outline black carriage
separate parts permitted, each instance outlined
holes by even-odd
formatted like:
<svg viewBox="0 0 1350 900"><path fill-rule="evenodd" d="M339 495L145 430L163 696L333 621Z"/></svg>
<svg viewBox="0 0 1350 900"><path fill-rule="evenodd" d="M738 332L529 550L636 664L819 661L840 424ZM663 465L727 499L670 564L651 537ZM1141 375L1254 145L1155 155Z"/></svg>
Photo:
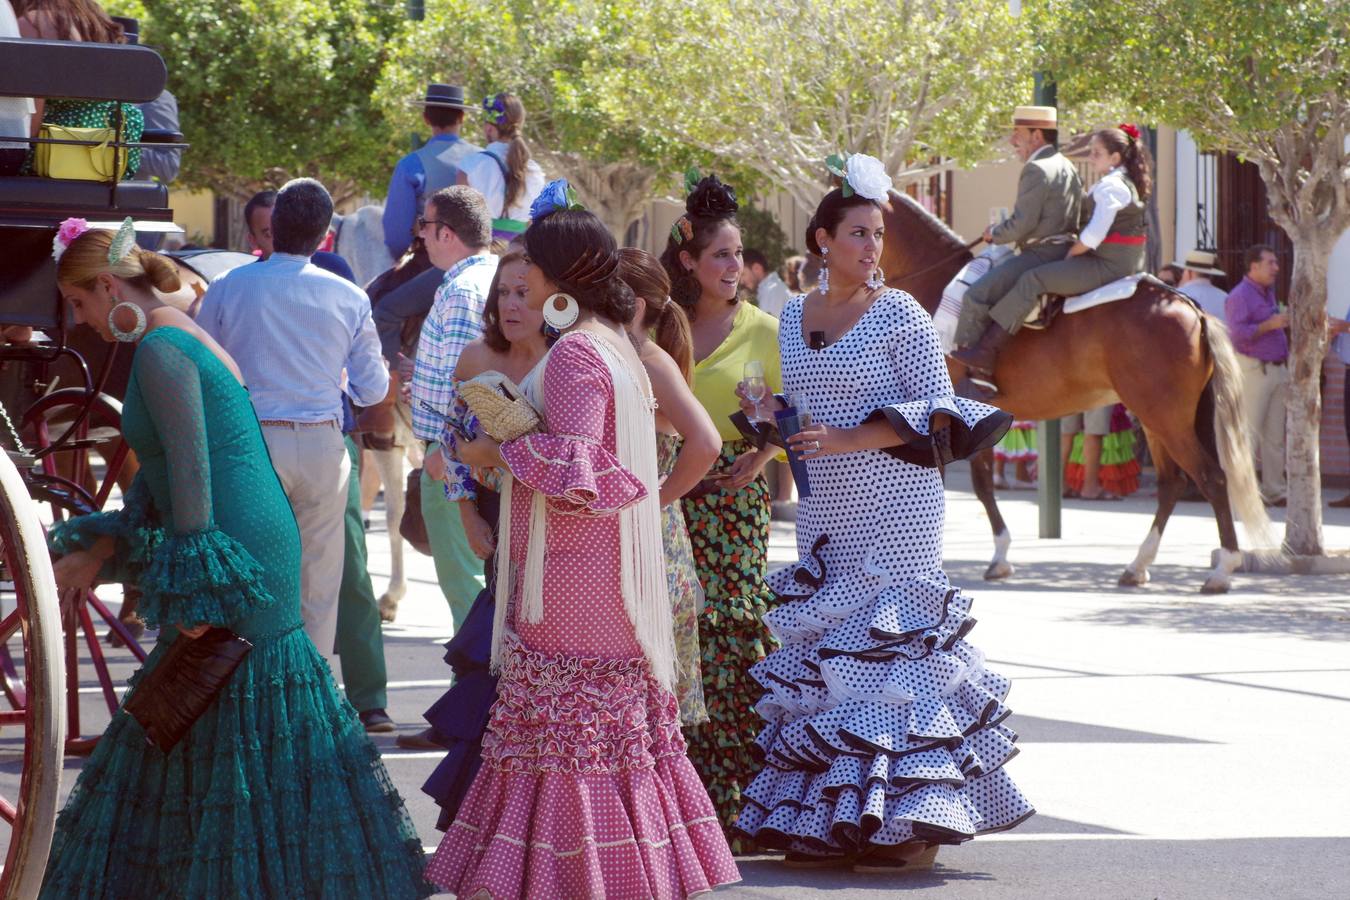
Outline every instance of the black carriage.
<svg viewBox="0 0 1350 900"><path fill-rule="evenodd" d="M126 181L110 183L30 177L0 178L0 328L32 328L35 340L0 343L0 518L0 687L7 702L0 710L0 728L23 727L22 759L5 758L4 770L19 764L17 797L0 796L0 817L11 826L0 876L0 898L36 896L45 868L59 795L63 753L79 735L79 641L83 637L100 688L111 712L118 701L93 622L100 617L138 659L145 653L93 591L60 609L39 513L45 503L53 520L98 510L107 499L129 454L120 434L120 402L102 389L130 347L96 345L97 357L79 351L57 291L52 247L59 223L70 216L113 227L130 215L140 231L174 231L166 186L154 182ZM0 96L64 98L142 103L156 99L165 87L166 69L157 52L139 46L0 39ZM139 144L115 143L118 153L139 146L182 146L178 135L147 133ZM104 463L97 479L90 453L96 450Z"/></svg>

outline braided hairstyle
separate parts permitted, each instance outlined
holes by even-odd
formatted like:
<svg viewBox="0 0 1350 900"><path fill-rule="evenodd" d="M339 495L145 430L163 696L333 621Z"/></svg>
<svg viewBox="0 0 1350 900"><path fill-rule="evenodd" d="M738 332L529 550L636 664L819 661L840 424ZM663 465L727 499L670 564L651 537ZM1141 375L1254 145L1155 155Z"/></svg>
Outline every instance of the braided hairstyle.
<svg viewBox="0 0 1350 900"><path fill-rule="evenodd" d="M705 251L718 231L726 224L739 227L735 217L739 205L734 190L711 174L700 180L687 197L685 213L675 223L660 260L671 281L670 297L682 307L691 322L696 318L696 308L703 290L697 279L680 261L681 250L687 252L696 259ZM728 303L733 305L738 301L733 297Z"/></svg>
<svg viewBox="0 0 1350 900"><path fill-rule="evenodd" d="M1147 201L1152 189L1152 179L1151 175L1152 161L1148 150L1141 137L1137 137L1118 127L1102 129L1094 133L1092 139L1099 141L1107 153L1119 153L1127 176L1133 183L1141 201Z"/></svg>

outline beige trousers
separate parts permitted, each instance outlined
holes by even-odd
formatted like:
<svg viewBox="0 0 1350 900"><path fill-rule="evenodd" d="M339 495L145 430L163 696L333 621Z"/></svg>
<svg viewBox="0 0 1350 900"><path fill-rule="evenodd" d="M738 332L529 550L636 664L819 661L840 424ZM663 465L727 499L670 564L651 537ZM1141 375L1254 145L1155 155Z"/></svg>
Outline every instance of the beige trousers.
<svg viewBox="0 0 1350 900"><path fill-rule="evenodd" d="M264 424L262 429L274 468L288 497L299 528L301 540L301 608L304 627L319 651L333 667L338 613L338 604L344 559L344 519L351 465L343 437L336 423L319 426Z"/></svg>
<svg viewBox="0 0 1350 900"><path fill-rule="evenodd" d="M1239 354L1238 358L1243 375L1244 405L1254 447L1259 453L1261 473L1261 492L1266 501L1276 501L1286 497L1286 409L1289 372L1287 365L1273 365Z"/></svg>

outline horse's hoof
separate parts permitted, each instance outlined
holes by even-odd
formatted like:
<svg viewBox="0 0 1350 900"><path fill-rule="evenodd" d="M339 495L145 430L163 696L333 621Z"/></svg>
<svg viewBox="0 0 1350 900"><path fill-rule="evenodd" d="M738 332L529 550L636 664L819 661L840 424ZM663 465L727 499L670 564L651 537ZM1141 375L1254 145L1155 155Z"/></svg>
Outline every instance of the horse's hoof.
<svg viewBox="0 0 1350 900"><path fill-rule="evenodd" d="M396 617L399 601L390 597L388 594L380 598L378 605L380 618L383 623L393 623Z"/></svg>
<svg viewBox="0 0 1350 900"><path fill-rule="evenodd" d="M1200 592L1207 595L1222 594L1228 593L1231 586L1230 579L1211 576L1204 583L1201 587Z"/></svg>
<svg viewBox="0 0 1350 900"><path fill-rule="evenodd" d="M1137 572L1127 568L1122 574L1118 581L1118 586L1123 587L1140 587L1146 585L1149 581L1149 575L1146 569L1141 572Z"/></svg>
<svg viewBox="0 0 1350 900"><path fill-rule="evenodd" d="M1006 579L1012 576L1015 571L1013 565L1005 560L1002 560L991 563L984 574L984 580L993 581Z"/></svg>

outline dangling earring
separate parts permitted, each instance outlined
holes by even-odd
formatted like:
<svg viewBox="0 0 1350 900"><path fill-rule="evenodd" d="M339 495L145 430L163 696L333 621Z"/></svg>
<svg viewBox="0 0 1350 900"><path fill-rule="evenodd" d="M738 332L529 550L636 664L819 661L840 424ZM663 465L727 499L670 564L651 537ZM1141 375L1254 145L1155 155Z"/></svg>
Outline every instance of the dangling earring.
<svg viewBox="0 0 1350 900"><path fill-rule="evenodd" d="M865 283L866 287L870 290L876 290L885 286L884 276L880 269L874 269L873 273L869 276Z"/></svg>
<svg viewBox="0 0 1350 900"><path fill-rule="evenodd" d="M120 342L133 342L139 339L147 329L147 318L145 313L138 305L125 301L120 301L110 311L107 318L108 326L114 338ZM135 325L131 331L123 331L117 325L115 320L118 310L130 307L135 318Z"/></svg>
<svg viewBox="0 0 1350 900"><path fill-rule="evenodd" d="M553 294L546 300L542 311L545 322L551 327L560 332L565 330L575 324L580 314L580 307L578 301L569 294L559 292Z"/></svg>
<svg viewBox="0 0 1350 900"><path fill-rule="evenodd" d="M828 247L820 247L822 263L820 275L818 281L818 289L822 295L828 294L829 288L828 263Z"/></svg>

